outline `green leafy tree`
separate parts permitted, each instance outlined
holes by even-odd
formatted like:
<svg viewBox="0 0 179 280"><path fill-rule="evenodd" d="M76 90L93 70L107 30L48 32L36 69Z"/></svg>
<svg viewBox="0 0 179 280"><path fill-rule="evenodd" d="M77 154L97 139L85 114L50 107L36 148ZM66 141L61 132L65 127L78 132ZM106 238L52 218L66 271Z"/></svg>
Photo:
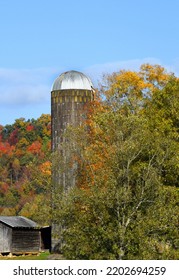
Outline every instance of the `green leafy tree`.
<svg viewBox="0 0 179 280"><path fill-rule="evenodd" d="M178 209L178 192L177 188L179 167L178 162L179 151L178 142L178 111L176 106L179 97L178 92L179 80L159 66L144 65L138 73L122 71L107 77L107 87L102 91L103 99L106 95L106 100L96 105L94 101L91 115L83 126L79 127L73 140L73 146L78 147L73 153L78 160L78 179L75 187L68 193L61 193L61 197L56 215L62 226L62 233L63 253L66 258L75 259L178 259L177 229ZM171 113L168 107L168 101L172 109Z"/></svg>

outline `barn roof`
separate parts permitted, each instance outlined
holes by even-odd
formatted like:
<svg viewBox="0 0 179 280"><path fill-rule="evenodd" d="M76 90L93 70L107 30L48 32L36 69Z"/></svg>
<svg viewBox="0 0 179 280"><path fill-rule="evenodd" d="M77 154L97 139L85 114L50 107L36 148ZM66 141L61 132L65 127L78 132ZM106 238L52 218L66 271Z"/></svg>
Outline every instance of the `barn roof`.
<svg viewBox="0 0 179 280"><path fill-rule="evenodd" d="M0 216L0 222L1 222L13 228L39 228L38 224L35 222L25 217L21 216Z"/></svg>

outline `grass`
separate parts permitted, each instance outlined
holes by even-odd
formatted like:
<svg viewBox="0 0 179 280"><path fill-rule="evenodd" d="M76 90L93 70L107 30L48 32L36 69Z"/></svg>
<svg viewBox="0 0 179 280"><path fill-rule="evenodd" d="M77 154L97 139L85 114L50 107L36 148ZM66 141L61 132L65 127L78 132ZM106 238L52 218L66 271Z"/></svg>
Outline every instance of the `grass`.
<svg viewBox="0 0 179 280"><path fill-rule="evenodd" d="M14 255L10 257L11 256L0 256L0 260L48 260L48 258L50 254L49 252L43 252L37 255L24 255L16 256Z"/></svg>

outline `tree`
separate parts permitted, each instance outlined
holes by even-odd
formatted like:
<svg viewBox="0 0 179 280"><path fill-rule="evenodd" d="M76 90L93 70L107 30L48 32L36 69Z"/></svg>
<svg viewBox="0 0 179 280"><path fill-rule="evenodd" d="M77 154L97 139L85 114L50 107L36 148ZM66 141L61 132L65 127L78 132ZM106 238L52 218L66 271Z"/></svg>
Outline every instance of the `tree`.
<svg viewBox="0 0 179 280"><path fill-rule="evenodd" d="M78 178L76 186L68 193L61 193L57 215L63 229L63 253L67 259L150 259L177 258L177 222L178 205L177 179L179 168L177 161L178 157L178 112L175 105L178 100L178 89L179 81L173 74L169 74L160 66L144 65L139 72L122 71L107 77L107 87L102 91L103 99L106 95L105 102L93 104L92 113L84 125L77 129L74 146L78 147L73 153L78 162ZM170 114L167 105L169 99L174 108Z"/></svg>
<svg viewBox="0 0 179 280"><path fill-rule="evenodd" d="M22 118L16 120L14 124L3 126L5 127L0 126L0 207L1 215L24 215L35 220L43 225L43 221L46 224L50 222L50 207L51 185L51 175L50 170L51 166L50 162L51 158L50 140L50 115L42 115L39 119L35 120L34 119L26 121Z"/></svg>

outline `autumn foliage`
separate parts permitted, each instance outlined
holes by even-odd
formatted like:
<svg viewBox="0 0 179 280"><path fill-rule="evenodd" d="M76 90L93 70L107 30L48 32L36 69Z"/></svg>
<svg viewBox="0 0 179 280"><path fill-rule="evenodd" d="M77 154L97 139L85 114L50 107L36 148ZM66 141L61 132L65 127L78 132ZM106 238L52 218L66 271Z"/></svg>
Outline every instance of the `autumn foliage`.
<svg viewBox="0 0 179 280"><path fill-rule="evenodd" d="M56 215L64 229L60 236L63 237L63 254L70 259L177 259L179 247L177 230L178 224L178 216L179 148L178 142L179 136L179 79L159 65L148 65L142 65L139 72L124 70L105 76L100 91L101 99L93 101L86 120L79 128L70 130L71 140L71 152L76 155L75 159L78 163L78 171L76 187L67 194L62 195L62 199L59 203L59 210Z"/></svg>
<svg viewBox="0 0 179 280"><path fill-rule="evenodd" d="M49 115L43 115L36 120L17 119L12 125L0 126L0 215L23 215L33 219L43 225L50 222L51 217L55 225L60 225L60 230L56 233L62 245L60 249L66 259L179 259L178 244L179 156L179 80L173 73L168 73L162 66L145 64L137 71L123 70L109 75L105 75L94 101L90 103L86 111L86 116L78 127L68 127L63 135L66 140L61 145L61 151L66 148L66 153L61 152L51 155L51 121ZM57 185L51 187L51 172L70 173L74 166L76 179L74 187L64 191L63 186Z"/></svg>
<svg viewBox="0 0 179 280"><path fill-rule="evenodd" d="M50 115L43 115L38 119L26 120L22 118L18 119L11 125L0 126L0 215L24 215L30 218L33 218L40 223L47 223L49 218L49 213L45 215L44 210L50 212L48 206L49 206L51 173L51 120ZM44 200L46 201L46 205L44 205Z"/></svg>

